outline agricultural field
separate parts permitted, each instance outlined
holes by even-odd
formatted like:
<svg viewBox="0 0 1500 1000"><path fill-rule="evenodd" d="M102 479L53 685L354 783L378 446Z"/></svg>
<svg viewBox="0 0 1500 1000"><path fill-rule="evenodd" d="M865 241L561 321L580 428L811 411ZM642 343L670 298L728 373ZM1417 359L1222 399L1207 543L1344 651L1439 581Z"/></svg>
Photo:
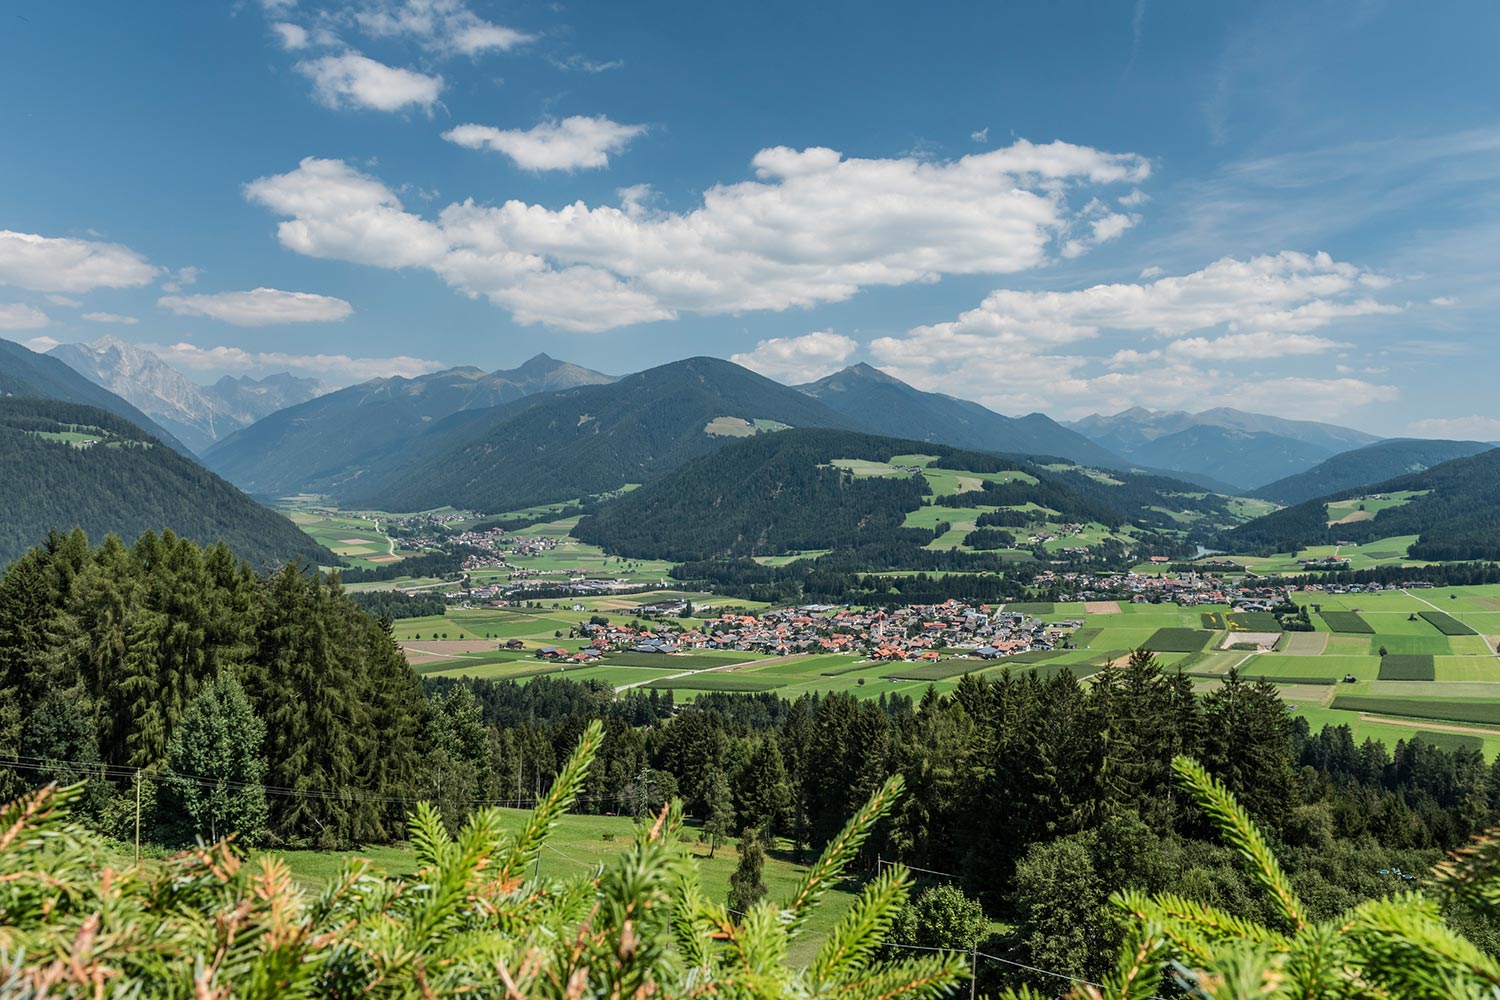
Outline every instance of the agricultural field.
<svg viewBox="0 0 1500 1000"><path fill-rule="evenodd" d="M299 505L281 511L304 532L356 568L372 568L399 562L411 552L399 552L396 541L382 531L376 512L345 512Z"/></svg>
<svg viewBox="0 0 1500 1000"><path fill-rule="evenodd" d="M1306 571L1301 561L1327 559L1336 556L1346 560L1348 568L1356 570L1384 566L1424 565L1424 561L1407 559L1406 551L1417 539L1417 535L1402 535L1371 540L1361 545L1327 545L1306 547L1294 553L1280 553L1269 556L1219 555L1204 556L1202 560L1216 562L1229 561L1258 574L1298 574ZM1136 568L1140 572L1156 572L1161 568L1144 565Z"/></svg>
<svg viewBox="0 0 1500 1000"><path fill-rule="evenodd" d="M1415 497L1426 495L1429 491L1402 491L1388 494L1375 495L1334 502L1327 504L1327 518L1330 525L1351 523L1372 519L1383 510L1403 506Z"/></svg>

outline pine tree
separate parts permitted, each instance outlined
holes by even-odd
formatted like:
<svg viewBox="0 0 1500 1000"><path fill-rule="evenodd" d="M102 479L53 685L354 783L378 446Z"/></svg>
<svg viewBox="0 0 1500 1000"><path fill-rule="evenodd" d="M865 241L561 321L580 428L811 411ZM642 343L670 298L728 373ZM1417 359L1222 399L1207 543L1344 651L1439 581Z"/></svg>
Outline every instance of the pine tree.
<svg viewBox="0 0 1500 1000"><path fill-rule="evenodd" d="M256 716L239 682L227 674L205 684L180 718L169 746L167 764L159 777L158 814L164 836L179 842L197 837L212 843L234 832L243 843L256 844L264 838L268 816L267 799L263 783L267 767L261 752L266 725Z"/></svg>
<svg viewBox="0 0 1500 1000"><path fill-rule="evenodd" d="M763 869L765 856L761 831L750 830L742 838L740 844L740 855L737 867L731 875L727 903L729 910L743 912L747 911L766 896L768 891L763 879Z"/></svg>

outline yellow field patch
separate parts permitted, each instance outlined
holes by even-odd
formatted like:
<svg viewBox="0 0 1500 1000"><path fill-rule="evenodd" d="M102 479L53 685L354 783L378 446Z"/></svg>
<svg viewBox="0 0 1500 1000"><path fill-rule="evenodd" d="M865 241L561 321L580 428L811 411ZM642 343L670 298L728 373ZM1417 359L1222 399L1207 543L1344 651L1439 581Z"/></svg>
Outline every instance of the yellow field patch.
<svg viewBox="0 0 1500 1000"><path fill-rule="evenodd" d="M1368 511L1363 511L1357 510L1329 523L1330 525L1341 524L1346 524L1372 520L1375 515Z"/></svg>
<svg viewBox="0 0 1500 1000"><path fill-rule="evenodd" d="M372 540L367 538L356 537L339 539L340 544L352 546L359 545L367 545L372 544Z"/></svg>
<svg viewBox="0 0 1500 1000"><path fill-rule="evenodd" d="M1105 615L1122 613L1118 602L1114 601L1091 601L1085 603L1085 611L1090 614L1101 614Z"/></svg>
<svg viewBox="0 0 1500 1000"><path fill-rule="evenodd" d="M368 557L366 561L374 563L392 563L401 561L402 557L400 556L387 554L387 555L374 556Z"/></svg>

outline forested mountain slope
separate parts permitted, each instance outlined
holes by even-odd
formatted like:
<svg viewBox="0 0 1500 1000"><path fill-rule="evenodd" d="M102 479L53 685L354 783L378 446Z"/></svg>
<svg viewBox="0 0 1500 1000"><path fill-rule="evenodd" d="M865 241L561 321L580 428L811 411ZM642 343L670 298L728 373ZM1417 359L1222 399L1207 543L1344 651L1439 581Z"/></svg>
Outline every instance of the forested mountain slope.
<svg viewBox="0 0 1500 1000"><path fill-rule="evenodd" d="M1440 560L1500 559L1500 459L1500 448L1445 462L1426 470L1310 500L1257 519L1225 533L1221 546L1235 552L1286 551L1343 540L1360 543L1373 539L1407 535L1419 536L1406 553L1413 559ZM1404 492L1419 493L1400 505L1383 509L1367 520L1328 525L1327 504L1332 501Z"/></svg>
<svg viewBox="0 0 1500 1000"><path fill-rule="evenodd" d="M128 421L177 450L187 454L188 448L134 405L86 378L58 359L34 352L19 344L0 338L0 396L21 396L49 399L97 407Z"/></svg>
<svg viewBox="0 0 1500 1000"><path fill-rule="evenodd" d="M294 560L332 565L336 558L282 516L258 504L226 482L150 436L130 422L97 408L36 398L0 398L0 486L0 565L45 541L50 530L66 531L77 526L97 540L112 532L129 539L147 531L169 529L182 536L206 544L223 541L238 555L255 565Z"/></svg>
<svg viewBox="0 0 1500 1000"><path fill-rule="evenodd" d="M204 455L206 464L241 487L261 495L334 490L345 481L381 467L385 461L399 461L408 443L446 418L465 410L487 409L535 394L590 384L607 384L611 377L539 354L518 368L487 373L475 367L456 368L414 378L395 377L375 379L279 411L221 440Z"/></svg>
<svg viewBox="0 0 1500 1000"><path fill-rule="evenodd" d="M626 376L615 383L548 393L484 413L467 413L431 430L407 450L406 461L385 479L380 472L339 487L345 501L392 510L419 510L447 504L484 511L499 511L608 491L630 483L648 482L736 438L786 426L849 427L850 420L802 393L723 360L699 356Z"/></svg>
<svg viewBox="0 0 1500 1000"><path fill-rule="evenodd" d="M795 387L852 419L860 429L868 433L938 442L956 447L1011 454L1058 456L1074 462L1111 468L1129 468L1129 462L1040 413L1020 418L1006 417L972 401L920 390L864 363L845 368L818 381Z"/></svg>
<svg viewBox="0 0 1500 1000"><path fill-rule="evenodd" d="M1196 491L1190 484L1157 477L1117 474L1106 477L1077 467L1042 466L1025 458L966 451L943 445L835 430L797 429L738 442L690 462L664 478L600 505L574 529L576 537L631 556L686 560L785 553L800 550L875 546L926 545L938 534L931 529L905 526L906 516L929 500L941 511L979 507L1048 509L1050 520L1120 527L1130 524L1152 529L1176 529L1179 523L1165 511L1191 507L1202 516L1229 517L1225 498ZM976 474L955 494L947 484L954 478L948 469ZM1043 517L1018 511L1004 526L1019 527ZM861 470L859 463L891 463L891 470ZM929 461L927 470L916 472L911 455ZM929 475L942 485L941 492L932 486Z"/></svg>
<svg viewBox="0 0 1500 1000"><path fill-rule="evenodd" d="M1495 446L1483 442L1415 439L1392 439L1337 455L1304 472L1278 480L1256 490L1250 495L1284 504L1296 504L1306 500L1379 483L1397 476L1418 472L1450 460L1478 454Z"/></svg>

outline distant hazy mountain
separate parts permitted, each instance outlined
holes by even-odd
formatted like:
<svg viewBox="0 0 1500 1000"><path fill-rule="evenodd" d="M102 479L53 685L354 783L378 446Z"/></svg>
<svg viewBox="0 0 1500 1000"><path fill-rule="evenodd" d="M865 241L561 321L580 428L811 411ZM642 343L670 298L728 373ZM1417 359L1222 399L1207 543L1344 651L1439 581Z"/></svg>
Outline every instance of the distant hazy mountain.
<svg viewBox="0 0 1500 1000"><path fill-rule="evenodd" d="M1268 514L1225 533L1219 546L1233 552L1288 551L1340 541L1362 544L1396 536L1418 535L1418 539L1404 552L1385 553L1432 561L1500 559L1500 511L1494 500L1500 493L1500 449L1494 449L1444 462L1425 470L1323 496ZM1327 525L1328 502L1409 491L1419 493L1404 504L1379 510L1371 519Z"/></svg>
<svg viewBox="0 0 1500 1000"><path fill-rule="evenodd" d="M94 406L128 420L178 451L187 452L187 447L172 434L131 403L80 374L62 361L30 350L22 345L0 339L0 396L26 396Z"/></svg>
<svg viewBox="0 0 1500 1000"><path fill-rule="evenodd" d="M851 427L852 421L810 397L727 361L699 356L629 375L609 385L584 387L536 396L493 410L458 414L410 442L403 454L340 487L340 495L350 502L392 510L420 510L446 504L487 511L500 511L606 491L653 479L740 436L757 434L756 421L788 426Z"/></svg>
<svg viewBox="0 0 1500 1000"><path fill-rule="evenodd" d="M1078 433L1037 412L1021 418L1007 417L968 400L919 390L863 362L834 373L822 379L796 388L852 419L859 428L870 433L943 443L957 447L995 452L1062 457L1074 462L1111 468L1128 468L1130 463Z"/></svg>
<svg viewBox="0 0 1500 1000"><path fill-rule="evenodd" d="M1271 483L1255 491L1254 496L1286 504L1295 504L1311 499L1384 481L1401 475L1418 472L1451 460L1478 454L1495 446L1484 442L1416 439L1392 439L1339 454L1306 471Z"/></svg>
<svg viewBox="0 0 1500 1000"><path fill-rule="evenodd" d="M611 383L612 377L539 354L515 370L487 373L476 367L460 367L414 378L393 377L370 380L279 411L217 442L205 455L206 464L243 488L262 495L282 495L307 491L326 492L349 479L362 476L388 456L397 456L412 439L435 424L460 411L486 409L537 394L581 386Z"/></svg>
<svg viewBox="0 0 1500 1000"><path fill-rule="evenodd" d="M196 452L201 452L218 439L280 408L302 402L328 391L331 387L317 380L299 378L284 374L262 380L226 377L213 387L199 386L151 352L106 335L91 343L62 344L48 352L87 378L121 396L168 429Z"/></svg>
<svg viewBox="0 0 1500 1000"><path fill-rule="evenodd" d="M236 428L247 426L278 410L310 400L335 390L334 386L316 379L297 377L284 372L257 379L247 376L225 376L212 385L200 389L219 413L235 421Z"/></svg>
<svg viewBox="0 0 1500 1000"><path fill-rule="evenodd" d="M1109 417L1096 414L1065 424L1103 447L1141 464L1176 472L1210 476L1245 491L1307 469L1338 453L1379 441L1379 437L1333 424L1288 419L1219 407L1197 413L1150 410L1136 406Z"/></svg>
<svg viewBox="0 0 1500 1000"><path fill-rule="evenodd" d="M155 441L131 421L99 408L47 399L18 397L0 399L0 511L0 567L33 546L44 543L50 530L67 531L81 526L96 543L111 531L131 543L143 532L168 530L206 545L221 541L254 565L293 560L330 564L337 559L283 516L261 506L184 455Z"/></svg>

